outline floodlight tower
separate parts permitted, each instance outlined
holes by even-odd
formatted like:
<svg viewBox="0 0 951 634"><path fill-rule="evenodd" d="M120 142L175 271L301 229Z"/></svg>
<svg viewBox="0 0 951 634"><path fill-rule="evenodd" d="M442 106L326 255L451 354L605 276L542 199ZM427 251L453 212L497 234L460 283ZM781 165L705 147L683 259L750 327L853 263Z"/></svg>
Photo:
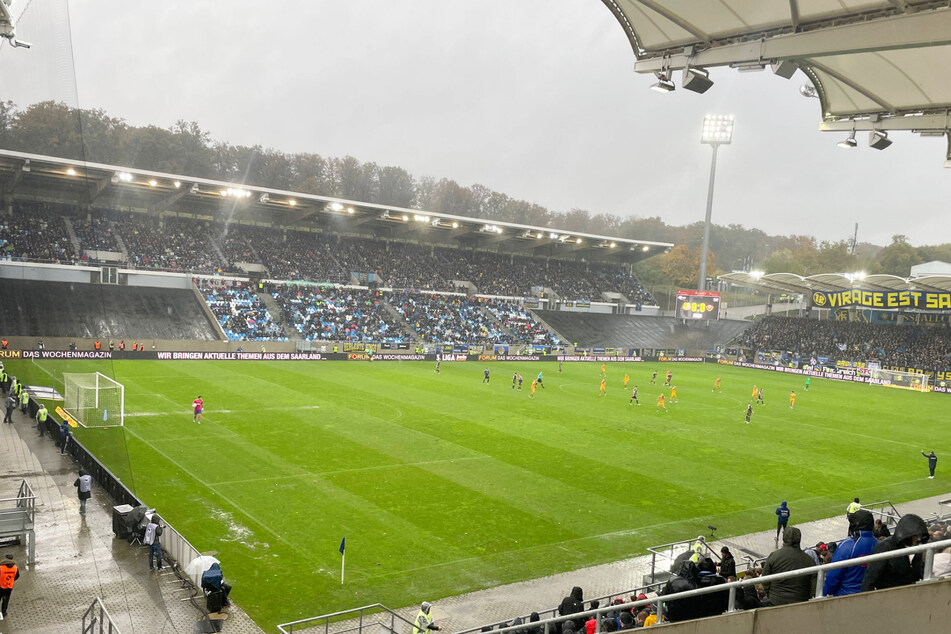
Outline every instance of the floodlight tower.
<svg viewBox="0 0 951 634"><path fill-rule="evenodd" d="M717 152L720 145L731 144L734 122L734 115L709 115L704 116L701 143L712 145L712 157L706 207L706 211L699 272L698 290L705 291L707 258L708 250L716 167Z"/></svg>

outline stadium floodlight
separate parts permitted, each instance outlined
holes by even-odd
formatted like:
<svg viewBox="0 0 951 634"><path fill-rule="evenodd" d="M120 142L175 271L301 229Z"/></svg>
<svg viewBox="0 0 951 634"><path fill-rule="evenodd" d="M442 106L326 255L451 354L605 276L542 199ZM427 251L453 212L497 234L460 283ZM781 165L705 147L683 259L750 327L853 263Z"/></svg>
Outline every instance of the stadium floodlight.
<svg viewBox="0 0 951 634"><path fill-rule="evenodd" d="M644 252L648 252L650 248L648 245L644 245L642 249Z"/></svg>
<svg viewBox="0 0 951 634"><path fill-rule="evenodd" d="M872 130L869 135L869 146L878 150L883 150L889 147L893 142L888 139L887 132L880 130Z"/></svg>
<svg viewBox="0 0 951 634"><path fill-rule="evenodd" d="M857 147L857 142L855 137L855 133L854 128L853 130L848 138L838 142L835 146L846 149L853 149Z"/></svg>
<svg viewBox="0 0 951 634"><path fill-rule="evenodd" d="M458 222L454 221L453 221L451 225L454 229L459 227L459 226Z"/></svg>
<svg viewBox="0 0 951 634"><path fill-rule="evenodd" d="M658 80L658 81L650 86L651 90L664 93L675 91L675 84L670 79L668 74L659 72L655 74Z"/></svg>
<svg viewBox="0 0 951 634"><path fill-rule="evenodd" d="M709 72L701 68L694 68L686 67L683 71L681 84L683 88L700 94L705 93L714 83L709 77Z"/></svg>
<svg viewBox="0 0 951 634"><path fill-rule="evenodd" d="M749 273L751 277L755 279L759 279L760 278L764 275L763 271L754 270Z"/></svg>
<svg viewBox="0 0 951 634"><path fill-rule="evenodd" d="M68 175L72 176L76 175L76 172L74 168L71 167L67 169L66 172Z"/></svg>
<svg viewBox="0 0 951 634"><path fill-rule="evenodd" d="M347 209L347 213L352 215L353 213L354 215L355 211L352 207L348 207Z"/></svg>
<svg viewBox="0 0 951 634"><path fill-rule="evenodd" d="M581 244L583 243L583 239L580 237L578 237L576 241L576 244Z"/></svg>
<svg viewBox="0 0 951 634"><path fill-rule="evenodd" d="M181 186L181 182L179 181L175 181L174 180L173 185L176 189L179 189Z"/></svg>
<svg viewBox="0 0 951 634"><path fill-rule="evenodd" d="M337 202L333 202L328 205L328 208L332 211L341 211L345 208L344 207L341 203Z"/></svg>
<svg viewBox="0 0 951 634"><path fill-rule="evenodd" d="M402 219L404 222L408 222L409 220L409 216L406 214L405 213L402 217Z"/></svg>
<svg viewBox="0 0 951 634"><path fill-rule="evenodd" d="M25 159L24 163L21 168L22 172L29 173L31 170L31 160L29 159Z"/></svg>
<svg viewBox="0 0 951 634"><path fill-rule="evenodd" d="M193 194L198 194L200 193L200 189L198 184L194 182L190 188L190 193Z"/></svg>
<svg viewBox="0 0 951 634"><path fill-rule="evenodd" d="M714 188L715 181L717 153L720 145L731 144L734 125L734 115L717 115L707 114L703 120L701 139L701 144L708 144L712 146L712 156L707 198L705 219L701 253L698 290L703 291L706 285L706 272Z"/></svg>
<svg viewBox="0 0 951 634"><path fill-rule="evenodd" d="M295 199L289 199L288 201L288 205L292 207L296 206L297 203Z"/></svg>
<svg viewBox="0 0 951 634"><path fill-rule="evenodd" d="M153 188L157 186L158 182L154 179L152 179L148 181L148 185Z"/></svg>
<svg viewBox="0 0 951 634"><path fill-rule="evenodd" d="M270 201L269 194L267 193L262 193L259 197L259 203L263 203L261 204L267 203Z"/></svg>

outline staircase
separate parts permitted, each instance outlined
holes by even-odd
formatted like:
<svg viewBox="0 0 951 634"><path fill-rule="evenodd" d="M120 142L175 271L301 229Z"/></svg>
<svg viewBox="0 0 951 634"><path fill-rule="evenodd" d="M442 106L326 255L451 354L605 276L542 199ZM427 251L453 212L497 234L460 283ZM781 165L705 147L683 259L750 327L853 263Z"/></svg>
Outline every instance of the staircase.
<svg viewBox="0 0 951 634"><path fill-rule="evenodd" d="M555 329L544 319L539 316L537 312L531 309L525 308L525 312L527 313L537 321L548 331L557 337L561 345L574 345L574 342Z"/></svg>
<svg viewBox="0 0 951 634"><path fill-rule="evenodd" d="M506 326L497 318L495 314L483 305L480 309L487 318L496 325L499 331L510 337L513 344L522 343L515 332Z"/></svg>
<svg viewBox="0 0 951 634"><path fill-rule="evenodd" d="M300 343L306 341L293 323L286 323L284 312L273 297L269 293L265 292L255 291L256 296L260 299L271 316L272 320L283 327L285 333L291 342Z"/></svg>
<svg viewBox="0 0 951 634"><path fill-rule="evenodd" d="M64 216L63 218L65 226L75 253L79 259L83 254L77 235L76 235L70 218Z"/></svg>
<svg viewBox="0 0 951 634"><path fill-rule="evenodd" d="M128 263L130 260L127 246L116 228L117 223L113 221L114 222L110 222L110 229L118 247L123 256L124 261Z"/></svg>
<svg viewBox="0 0 951 634"><path fill-rule="evenodd" d="M412 337L414 342L418 344L422 344L425 343L421 336L415 331L401 314L386 300L382 299L381 303L385 310L392 319L392 323L400 326Z"/></svg>

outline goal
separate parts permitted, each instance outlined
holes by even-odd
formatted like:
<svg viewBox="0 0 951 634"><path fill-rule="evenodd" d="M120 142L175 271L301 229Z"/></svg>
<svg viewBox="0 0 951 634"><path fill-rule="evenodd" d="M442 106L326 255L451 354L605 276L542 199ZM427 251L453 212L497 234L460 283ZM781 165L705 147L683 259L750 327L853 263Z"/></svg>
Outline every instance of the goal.
<svg viewBox="0 0 951 634"><path fill-rule="evenodd" d="M929 390L929 379L928 374L896 371L877 368L870 371L869 384L925 392Z"/></svg>
<svg viewBox="0 0 951 634"><path fill-rule="evenodd" d="M67 373L63 375L65 387L64 409L80 424L86 427L111 427L124 425L124 386L99 372L93 373Z"/></svg>

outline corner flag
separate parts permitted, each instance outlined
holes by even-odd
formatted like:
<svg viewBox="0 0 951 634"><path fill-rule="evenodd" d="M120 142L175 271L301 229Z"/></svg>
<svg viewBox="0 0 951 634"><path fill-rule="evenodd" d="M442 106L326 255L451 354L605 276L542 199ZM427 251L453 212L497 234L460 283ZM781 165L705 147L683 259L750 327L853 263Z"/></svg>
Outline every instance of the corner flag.
<svg viewBox="0 0 951 634"><path fill-rule="evenodd" d="M346 539L347 538L343 537L339 549L340 554L341 552L341 584L345 583L344 582L344 577L345 555L345 543Z"/></svg>

